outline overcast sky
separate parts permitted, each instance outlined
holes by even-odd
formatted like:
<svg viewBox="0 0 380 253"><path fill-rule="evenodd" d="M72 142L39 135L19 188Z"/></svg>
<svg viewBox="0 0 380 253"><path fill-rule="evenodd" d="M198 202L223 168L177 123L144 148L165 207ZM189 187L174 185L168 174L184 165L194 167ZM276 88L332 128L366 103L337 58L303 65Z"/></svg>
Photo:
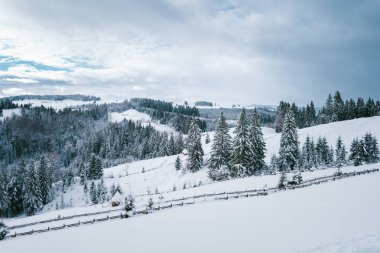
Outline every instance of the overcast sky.
<svg viewBox="0 0 380 253"><path fill-rule="evenodd" d="M137 0L56 0L0 0L0 96L24 94L52 94L85 93L111 98L125 98L139 96L166 99L177 102L203 100L213 101L221 104L238 103L246 105L253 104L278 104L279 100L286 100L304 104L312 99L319 105L324 101L328 93L341 90L344 97L370 96L380 99L380 0L362 0L275 1L267 0L263 1Z"/></svg>

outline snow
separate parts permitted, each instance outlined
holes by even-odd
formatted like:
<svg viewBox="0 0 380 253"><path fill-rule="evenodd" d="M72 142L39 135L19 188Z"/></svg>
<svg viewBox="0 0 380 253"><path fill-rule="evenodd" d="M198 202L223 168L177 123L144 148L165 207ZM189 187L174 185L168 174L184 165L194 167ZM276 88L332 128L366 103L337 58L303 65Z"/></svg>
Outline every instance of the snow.
<svg viewBox="0 0 380 253"><path fill-rule="evenodd" d="M86 245L86 251L91 251L89 247L92 235L95 243L94 252L100 252L109 246L109 251L118 250L120 243L116 243L119 236L123 235L123 239L128 238L126 249L136 252L147 252L150 244L158 252L165 251L188 252L192 251L223 252L302 252L355 252L353 247L380 249L380 227L374 214L379 211L378 195L380 186L377 182L380 178L379 173L329 183L319 186L276 194L263 198L199 204L181 209L174 209L128 220L110 222L61 231L12 239L0 244L0 250L14 244L10 241L24 240L26 246L3 252L20 252L30 245L32 253L39 236L50 243L50 238L54 243L55 233L61 233L63 241L68 240L63 249L76 251L66 244L80 245L76 238L84 237L81 245ZM258 177L250 177L214 183L207 176L207 161L210 155L212 142L205 144L206 133L202 133L205 167L196 173L184 173L174 168L176 156L169 156L134 162L104 169L104 183L109 190L112 184L120 185L124 195L133 194L136 198L136 206L141 207L145 206L151 196L155 202L203 194L230 191L259 189L276 186L280 175L270 175ZM340 134L348 150L352 139L370 132L380 139L380 117L372 117L316 126L299 130L301 145L309 134L314 139L324 135L333 147ZM112 210L118 210L109 215L118 214L120 207L112 208L109 201L101 205L89 205L82 188L78 182L64 193L64 199L66 203L72 202L73 207L55 211L56 203L60 204L60 195L38 215L4 220L8 226L72 215ZM111 113L110 118L113 122L128 119L139 121L145 124L158 124L151 121L150 116L132 109L122 113ZM39 229L98 218L103 218L108 214L101 214L92 216L77 218L36 225L14 230L11 232L21 232ZM276 134L273 128L262 128L267 147L267 163L272 154L278 152L281 134ZM303 173L304 180L336 173L337 168L327 168ZM357 167L347 166L342 168L343 173L380 167L380 163ZM107 230L111 230L104 239L98 238ZM182 164L185 164L187 156L181 153ZM210 131L209 136L212 141L215 134ZM191 238L192 244L187 243L184 238ZM175 184L177 191L172 191ZM234 129L230 129L231 136ZM155 194L156 189L160 194Z"/></svg>
<svg viewBox="0 0 380 253"><path fill-rule="evenodd" d="M163 132L169 133L169 134L173 133L173 134L177 132L172 128L167 125L162 124L158 122L153 122L151 118L148 114L140 112L134 109L130 109L121 113L117 112L110 112L109 115L109 121L112 122L120 122L124 120L130 120L138 122L145 126L151 125L152 126L157 130Z"/></svg>
<svg viewBox="0 0 380 253"><path fill-rule="evenodd" d="M21 110L20 108L16 108L14 109L3 109L2 114L1 118L0 116L0 121L5 120L3 119L9 118L15 115L21 115Z"/></svg>
<svg viewBox="0 0 380 253"><path fill-rule="evenodd" d="M380 173L376 173L337 181L312 187L272 194L265 197L212 202L190 206L174 208L143 216L133 217L129 219L104 222L29 236L6 240L0 243L1 252L32 252L53 252L57 253L78 252L119 252L125 250L132 252L246 252L286 253L295 252L309 253L322 252L326 253L345 252L380 252L380 228L378 220L380 205L378 198L380 191Z"/></svg>

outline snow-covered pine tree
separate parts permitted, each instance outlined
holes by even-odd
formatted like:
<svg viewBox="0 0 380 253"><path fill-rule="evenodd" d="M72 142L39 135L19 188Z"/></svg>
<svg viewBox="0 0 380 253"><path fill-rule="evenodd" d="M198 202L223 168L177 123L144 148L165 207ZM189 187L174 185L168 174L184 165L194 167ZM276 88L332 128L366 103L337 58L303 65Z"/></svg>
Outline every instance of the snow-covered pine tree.
<svg viewBox="0 0 380 253"><path fill-rule="evenodd" d="M288 169L293 170L296 166L299 154L299 145L297 129L295 122L294 114L293 114L292 110L288 110L285 115L281 138L280 143L280 150L279 152L282 170L286 170Z"/></svg>
<svg viewBox="0 0 380 253"><path fill-rule="evenodd" d="M379 159L379 149L376 137L374 136L370 133L366 133L364 137L363 137L365 156L364 154L364 159L367 164L377 162Z"/></svg>
<svg viewBox="0 0 380 253"><path fill-rule="evenodd" d="M39 211L43 206L41 195L38 183L38 179L35 171L35 167L33 162L30 163L27 173L27 177L25 180L25 188L23 200L24 208L26 215L30 216L33 215Z"/></svg>
<svg viewBox="0 0 380 253"><path fill-rule="evenodd" d="M249 174L251 175L255 173L260 172L265 167L265 163L264 158L265 160L266 145L263 136L262 130L260 124L259 116L256 109L254 109L252 119L250 123L249 130L249 136L250 140L252 157L251 158L251 165L249 170Z"/></svg>
<svg viewBox="0 0 380 253"><path fill-rule="evenodd" d="M103 171L102 160L98 157L96 157L95 164L95 176L96 178L94 179L99 179L103 177Z"/></svg>
<svg viewBox="0 0 380 253"><path fill-rule="evenodd" d="M1 220L0 222L0 240L3 240L6 236L8 232L7 227L5 225Z"/></svg>
<svg viewBox="0 0 380 253"><path fill-rule="evenodd" d="M168 147L168 151L169 155L173 155L177 154L177 152L174 138L173 134L171 134L169 140Z"/></svg>
<svg viewBox="0 0 380 253"><path fill-rule="evenodd" d="M45 205L50 201L50 190L51 188L48 182L49 182L47 170L48 170L46 160L44 156L41 156L40 161L40 163L38 169L38 180L41 196L42 204Z"/></svg>
<svg viewBox="0 0 380 253"><path fill-rule="evenodd" d="M248 172L250 168L251 164L251 160L253 155L251 149L252 145L250 141L250 137L249 124L246 114L246 110L243 108L237 122L236 127L234 132L235 136L233 140L233 150L231 164L232 165L231 172L231 177L243 177L249 174Z"/></svg>
<svg viewBox="0 0 380 253"><path fill-rule="evenodd" d="M279 190L286 189L287 178L286 177L285 171L282 171L280 175L279 181L277 187Z"/></svg>
<svg viewBox="0 0 380 253"><path fill-rule="evenodd" d="M326 164L330 167L334 165L334 149L331 145L330 147L328 159L328 164Z"/></svg>
<svg viewBox="0 0 380 253"><path fill-rule="evenodd" d="M98 196L96 187L94 181L92 181L90 187L90 198L92 203L97 204L98 202Z"/></svg>
<svg viewBox="0 0 380 253"><path fill-rule="evenodd" d="M336 159L335 163L338 168L342 167L345 163L346 165L346 152L345 147L342 140L341 136L339 136L337 140L335 152Z"/></svg>
<svg viewBox="0 0 380 253"><path fill-rule="evenodd" d="M86 172L85 167L83 163L82 162L79 166L78 171L78 175L80 178L80 183L83 185L85 185L86 177Z"/></svg>
<svg viewBox="0 0 380 253"><path fill-rule="evenodd" d="M97 191L97 197L98 203L104 203L106 201L107 197L107 189L105 185L104 186L104 181L102 178L99 184L98 182Z"/></svg>
<svg viewBox="0 0 380 253"><path fill-rule="evenodd" d="M178 137L176 139L176 153L179 154L183 152L184 146L184 142L182 133L179 133Z"/></svg>
<svg viewBox="0 0 380 253"><path fill-rule="evenodd" d="M175 162L175 166L176 170L181 170L182 163L179 154L176 158Z"/></svg>
<svg viewBox="0 0 380 253"><path fill-rule="evenodd" d="M128 195L125 199L125 208L124 208L127 213L133 211L135 207L134 203L135 201L135 199L133 195Z"/></svg>
<svg viewBox="0 0 380 253"><path fill-rule="evenodd" d="M313 151L312 142L310 136L308 135L302 148L303 166L306 169L311 169L313 166Z"/></svg>
<svg viewBox="0 0 380 253"><path fill-rule="evenodd" d="M97 163L95 154L92 154L90 160L88 169L87 178L91 180L92 180L96 179L97 175L95 174L97 174L96 169L96 163Z"/></svg>
<svg viewBox="0 0 380 253"><path fill-rule="evenodd" d="M357 138L356 138L352 141L350 151L350 161L351 159L354 163L354 166L358 166L361 165L364 160L364 144L362 141Z"/></svg>
<svg viewBox="0 0 380 253"><path fill-rule="evenodd" d="M23 160L21 160L17 169L11 171L11 175L10 175L8 180L7 189L9 201L9 208L10 206L9 214L13 216L21 213L24 211L23 200L23 196L25 188L25 181L26 177L25 164Z"/></svg>
<svg viewBox="0 0 380 253"><path fill-rule="evenodd" d="M229 134L229 129L225 118L222 112L217 124L214 137L212 146L210 159L208 169L209 167L208 175L210 178L217 181L227 179L230 173L230 164L232 152L232 142L231 137Z"/></svg>
<svg viewBox="0 0 380 253"><path fill-rule="evenodd" d="M190 124L187 141L188 156L186 169L191 172L195 172L200 170L203 164L203 157L204 153L202 148L201 139L201 131L198 125L197 120L193 117Z"/></svg>
<svg viewBox="0 0 380 253"><path fill-rule="evenodd" d="M7 189L7 180L6 175L4 171L0 170L0 218L2 217L6 217L8 216L10 212L9 199Z"/></svg>
<svg viewBox="0 0 380 253"><path fill-rule="evenodd" d="M206 144L210 143L210 137L208 132L206 135L205 142Z"/></svg>

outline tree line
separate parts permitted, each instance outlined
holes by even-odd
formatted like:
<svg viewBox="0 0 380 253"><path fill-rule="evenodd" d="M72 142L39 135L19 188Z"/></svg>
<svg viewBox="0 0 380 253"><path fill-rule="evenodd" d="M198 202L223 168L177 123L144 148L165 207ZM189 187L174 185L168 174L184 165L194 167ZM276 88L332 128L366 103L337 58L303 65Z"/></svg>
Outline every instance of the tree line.
<svg viewBox="0 0 380 253"><path fill-rule="evenodd" d="M313 101L305 107L299 107L294 103L291 104L287 102L281 101L277 109L275 124L275 128L278 133L282 131L283 122L285 117L285 113L290 109L294 112L295 122L298 128L303 128L333 122L348 120L365 117L370 117L378 115L380 111L380 101L376 101L369 97L366 102L361 96L356 101L352 98L348 100L343 100L340 92L336 91L334 95L329 94L323 107L319 111L315 107Z"/></svg>

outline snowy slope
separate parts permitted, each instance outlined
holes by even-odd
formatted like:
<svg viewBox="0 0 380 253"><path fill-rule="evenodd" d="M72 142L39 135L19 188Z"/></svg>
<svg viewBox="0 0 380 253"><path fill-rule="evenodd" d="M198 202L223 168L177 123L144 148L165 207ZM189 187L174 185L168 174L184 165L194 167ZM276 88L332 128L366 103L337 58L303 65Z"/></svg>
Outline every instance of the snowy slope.
<svg viewBox="0 0 380 253"><path fill-rule="evenodd" d="M109 121L112 122L120 122L124 120L131 120L142 123L142 125L146 126L149 125L153 126L156 130L163 132L169 133L176 133L176 131L172 128L166 125L162 124L158 122L153 122L151 118L148 114L140 112L134 109L130 109L126 111L121 113L115 112L110 112L109 115Z"/></svg>
<svg viewBox="0 0 380 253"><path fill-rule="evenodd" d="M142 161L138 161L104 169L104 183L109 190L112 184L119 184L125 194L132 194L136 196L136 205L146 205L150 196L155 201L163 201L181 197L185 197L207 193L252 189L260 189L265 186L270 187L275 186L278 181L278 175L270 175L266 176L245 178L216 183L212 182L207 176L207 161L209 157L212 143L206 144L205 141L206 133L202 134L202 142L205 153L204 162L205 160L205 168L196 173L184 173L181 171L176 171L174 167L176 156L161 157ZM317 126L300 130L300 138L303 142L308 134L316 139L320 135L325 135L332 146L340 134L343 138L347 148L354 137L363 135L368 131L380 138L380 117L360 119ZM32 217L19 218L5 220L9 226L39 220L54 218L59 215L63 216L107 210L111 209L109 203L105 203L101 205L91 205L81 186L78 183L67 190L63 197L66 204L71 202L73 207L62 210L55 210L56 204L60 205L60 195L49 205L45 207L43 213ZM278 152L280 135L275 133L273 129L267 128L263 128L264 138L267 143L267 160L271 158L269 154ZM326 175L331 175L336 171L336 167L312 172L307 172L303 173L304 180ZM342 168L343 172L355 171L380 167L380 164L357 167L348 167ZM145 120L147 115L141 114L136 111L126 115L135 120L139 118ZM186 160L186 155L180 155L183 165ZM214 133L210 132L209 134L212 141ZM233 134L233 128L229 132ZM172 191L175 185L176 191ZM157 190L160 194L154 194ZM154 195L146 195L149 193ZM183 189L185 184L186 189Z"/></svg>
<svg viewBox="0 0 380 253"><path fill-rule="evenodd" d="M300 252L307 253L376 252L380 252L380 228L378 220L380 209L378 198L380 191L380 174L376 173L292 191L287 191L261 198L251 198L207 203L191 206L170 209L145 216L141 216L125 220L118 220L90 225L7 240L0 243L1 252L29 252L53 252L57 253L78 252L155 252L246 252L287 253Z"/></svg>

